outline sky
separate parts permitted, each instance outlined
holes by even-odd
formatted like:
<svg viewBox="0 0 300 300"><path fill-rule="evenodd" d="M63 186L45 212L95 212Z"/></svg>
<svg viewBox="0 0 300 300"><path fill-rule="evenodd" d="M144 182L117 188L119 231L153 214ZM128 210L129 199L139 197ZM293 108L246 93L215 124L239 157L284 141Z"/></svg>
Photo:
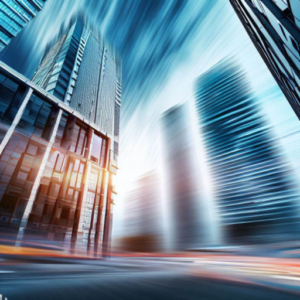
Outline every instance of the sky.
<svg viewBox="0 0 300 300"><path fill-rule="evenodd" d="M91 27L102 35L116 50L122 58L122 101L120 131L120 146L119 173L117 178L118 194L115 209L115 231L119 232L124 208L124 194L133 187L135 179L147 171L159 168L160 158L160 119L163 112L174 105L188 101L193 104L194 96L194 85L197 77L223 58L229 55L234 56L246 70L264 116L272 126L272 130L285 151L295 170L296 174L300 174L300 164L296 158L299 154L300 144L295 140L300 140L297 119L285 98L252 43L230 4L228 0L112 0L48 0L44 8L38 15L0 54L0 59L19 72L31 79L38 65L48 43L57 39L62 28L68 26L69 22L77 16L84 14Z"/></svg>

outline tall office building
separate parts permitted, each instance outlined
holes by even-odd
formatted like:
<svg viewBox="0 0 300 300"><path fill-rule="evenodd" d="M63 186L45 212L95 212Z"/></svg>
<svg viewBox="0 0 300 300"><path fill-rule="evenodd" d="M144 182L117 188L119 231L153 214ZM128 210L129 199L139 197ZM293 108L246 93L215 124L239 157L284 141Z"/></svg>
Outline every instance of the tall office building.
<svg viewBox="0 0 300 300"><path fill-rule="evenodd" d="M56 43L51 49L46 52L33 78L33 82L45 89L47 92L52 94L80 113L88 120L94 123L110 135L114 135L114 127L118 127L121 86L121 72L120 63L113 53L109 51L106 45L95 36L93 32L84 26L81 20L78 20ZM111 117L115 114L115 118Z"/></svg>
<svg viewBox="0 0 300 300"><path fill-rule="evenodd" d="M26 26L28 22L32 20L36 15L43 7L46 1L47 0L1 0L0 3L0 51L2 51L16 35Z"/></svg>
<svg viewBox="0 0 300 300"><path fill-rule="evenodd" d="M115 189L114 180L117 170L117 164L121 87L121 65L115 63L114 58L89 31L77 22L47 53L34 77L35 83L30 81L1 63L0 68L0 222L0 229L3 234L10 233L18 238L50 240L60 242L64 245L76 246L106 253L109 251ZM63 89L67 81L67 90Z"/></svg>
<svg viewBox="0 0 300 300"><path fill-rule="evenodd" d="M165 182L166 186L167 205L170 225L169 229L170 243L171 250L181 250L196 249L201 247L214 246L219 243L218 230L218 223L215 214L215 209L213 204L209 198L204 195L203 191L205 188L201 177L204 176L201 172L196 155L196 148L192 132L188 104L173 107L164 113L162 120L163 145Z"/></svg>
<svg viewBox="0 0 300 300"><path fill-rule="evenodd" d="M162 241L163 235L162 199L161 195L160 178L156 171L153 170L144 174L134 182L134 188L125 194L124 201L126 204L124 220L124 231L123 248L133 251L156 251L164 249ZM139 244L144 243L143 246Z"/></svg>
<svg viewBox="0 0 300 300"><path fill-rule="evenodd" d="M299 0L230 0L233 7L260 54L294 110L300 120L300 5Z"/></svg>
<svg viewBox="0 0 300 300"><path fill-rule="evenodd" d="M111 154L110 156L111 166L116 174L119 148L119 129L121 98L121 64L120 60L99 37L83 24L82 20L78 19L69 29L66 33L61 35L57 42L49 49L45 53L37 70L33 77L33 82L55 96L84 117L88 121L100 128L105 134L111 138ZM113 216L110 212L109 216L111 225Z"/></svg>
<svg viewBox="0 0 300 300"><path fill-rule="evenodd" d="M126 201L125 224L124 228L127 235L133 236L136 235L148 235L159 236L162 232L161 197L160 182L157 172L151 171L140 177L134 184L135 188L126 194Z"/></svg>
<svg viewBox="0 0 300 300"><path fill-rule="evenodd" d="M293 239L299 237L299 189L295 187L290 169L284 159L282 151L276 142L262 114L246 78L245 73L233 59L224 59L199 77L197 82L196 103L199 120L207 154L212 182L219 207L222 224L228 241L235 243L240 242L258 242L277 241L281 239Z"/></svg>
<svg viewBox="0 0 300 300"><path fill-rule="evenodd" d="M119 147L119 129L121 98L121 83L122 75L120 59L108 49L104 42L97 38L93 32L86 27L79 18L70 28L45 54L33 78L33 82L45 89L48 93L52 94L72 108L83 115L86 119L100 127L105 132L113 137L113 159L117 162Z"/></svg>

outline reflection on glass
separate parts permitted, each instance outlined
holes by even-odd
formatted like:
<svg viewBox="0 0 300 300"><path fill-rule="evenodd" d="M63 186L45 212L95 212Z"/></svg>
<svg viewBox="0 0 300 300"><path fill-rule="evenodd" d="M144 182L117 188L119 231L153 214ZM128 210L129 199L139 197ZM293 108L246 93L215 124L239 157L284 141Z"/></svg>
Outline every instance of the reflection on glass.
<svg viewBox="0 0 300 300"><path fill-rule="evenodd" d="M56 118L57 114L57 109L51 104L45 101L33 94L32 95L27 105L20 121L17 126L18 129L21 129L32 135L34 135L44 139L49 140Z"/></svg>
<svg viewBox="0 0 300 300"><path fill-rule="evenodd" d="M100 135L94 134L93 137L93 142L91 154L91 160L92 160L97 163L102 167L104 167L105 160L106 146L107 141L99 136Z"/></svg>

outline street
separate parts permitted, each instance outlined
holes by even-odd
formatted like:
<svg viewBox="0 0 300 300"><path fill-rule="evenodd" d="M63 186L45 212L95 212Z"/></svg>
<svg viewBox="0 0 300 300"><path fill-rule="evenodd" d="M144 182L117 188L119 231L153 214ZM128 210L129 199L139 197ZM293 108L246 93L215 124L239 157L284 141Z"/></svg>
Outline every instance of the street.
<svg viewBox="0 0 300 300"><path fill-rule="evenodd" d="M251 277L248 271L239 274L233 267L216 262L210 264L208 260L188 258L113 258L107 261L54 259L47 259L43 261L30 261L5 259L1 260L0 277L0 294L9 300L28 299L103 299L107 300L152 299L177 300L210 299L243 299L247 300L262 299L299 299L296 288L288 292L279 284L263 283L262 277L256 275ZM208 262L203 264L203 260Z"/></svg>

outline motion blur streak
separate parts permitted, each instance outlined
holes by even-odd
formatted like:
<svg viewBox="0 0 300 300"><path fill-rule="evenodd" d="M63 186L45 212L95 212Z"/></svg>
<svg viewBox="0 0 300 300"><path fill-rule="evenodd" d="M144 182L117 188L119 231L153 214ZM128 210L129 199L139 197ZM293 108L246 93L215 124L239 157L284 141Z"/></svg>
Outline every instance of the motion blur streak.
<svg viewBox="0 0 300 300"><path fill-rule="evenodd" d="M291 169L286 162L281 147L278 147L278 142L273 140L273 135L269 125L262 116L260 108L257 104L245 73L233 58L225 58L198 78L197 86L197 110L201 124L205 142L209 165L210 165L215 194L220 208L222 221L227 234L227 242L239 243L243 241L249 243L286 240L299 239L299 190L291 174Z"/></svg>
<svg viewBox="0 0 300 300"><path fill-rule="evenodd" d="M232 8L222 1L127 1L89 1L77 0L63 1L55 0L46 2L44 9L15 39L13 48L9 45L1 54L0 59L18 71L31 78L39 63L49 41L58 39L60 24L68 24L73 17L84 12L88 16L87 22L97 28L116 49L122 56L123 82L121 119L122 137L120 152L126 156L126 161L121 159L119 179L125 187L129 184L128 178L135 177L143 172L141 165L146 170L157 161L157 141L155 137L157 114L168 105L171 99L161 102L158 97L163 86L177 67L187 61L199 37L199 30L210 17L209 13L219 3L218 11L225 4L228 10ZM130 172L134 176L127 176ZM50 15L55 17L46 17Z"/></svg>
<svg viewBox="0 0 300 300"><path fill-rule="evenodd" d="M118 204L115 210L115 234L120 235L124 234L121 221L124 210L123 198L127 191L131 190L137 177L157 167L159 163L159 121L161 113L172 106L193 98L195 78L230 53L235 55L247 72L258 97L256 101L261 102L266 118L271 120L274 130L298 173L300 161L296 159L299 142L290 147L291 141L299 135L297 128L297 119L253 46L228 1L196 1L102 1L66 0L62 1L54 0L45 3L44 8L0 55L0 59L18 71L31 78L39 63L49 41L57 39L62 23L66 29L72 18L85 11L87 21L106 37L109 43L115 46L122 58L123 77L120 144L120 171L117 178L118 192Z"/></svg>
<svg viewBox="0 0 300 300"><path fill-rule="evenodd" d="M253 45L228 0L48 0L43 9L0 54L0 60L31 79L45 52L70 26L78 16L83 18L97 35L102 35L122 59L122 96L119 168L113 232L114 243L111 260L96 260L80 252L73 255L52 244L23 243L19 248L8 245L0 246L0 294L9 299L165 299L226 299L299 299L300 273L298 235L299 231L300 133L299 121ZM273 0L282 4L287 1Z"/></svg>

